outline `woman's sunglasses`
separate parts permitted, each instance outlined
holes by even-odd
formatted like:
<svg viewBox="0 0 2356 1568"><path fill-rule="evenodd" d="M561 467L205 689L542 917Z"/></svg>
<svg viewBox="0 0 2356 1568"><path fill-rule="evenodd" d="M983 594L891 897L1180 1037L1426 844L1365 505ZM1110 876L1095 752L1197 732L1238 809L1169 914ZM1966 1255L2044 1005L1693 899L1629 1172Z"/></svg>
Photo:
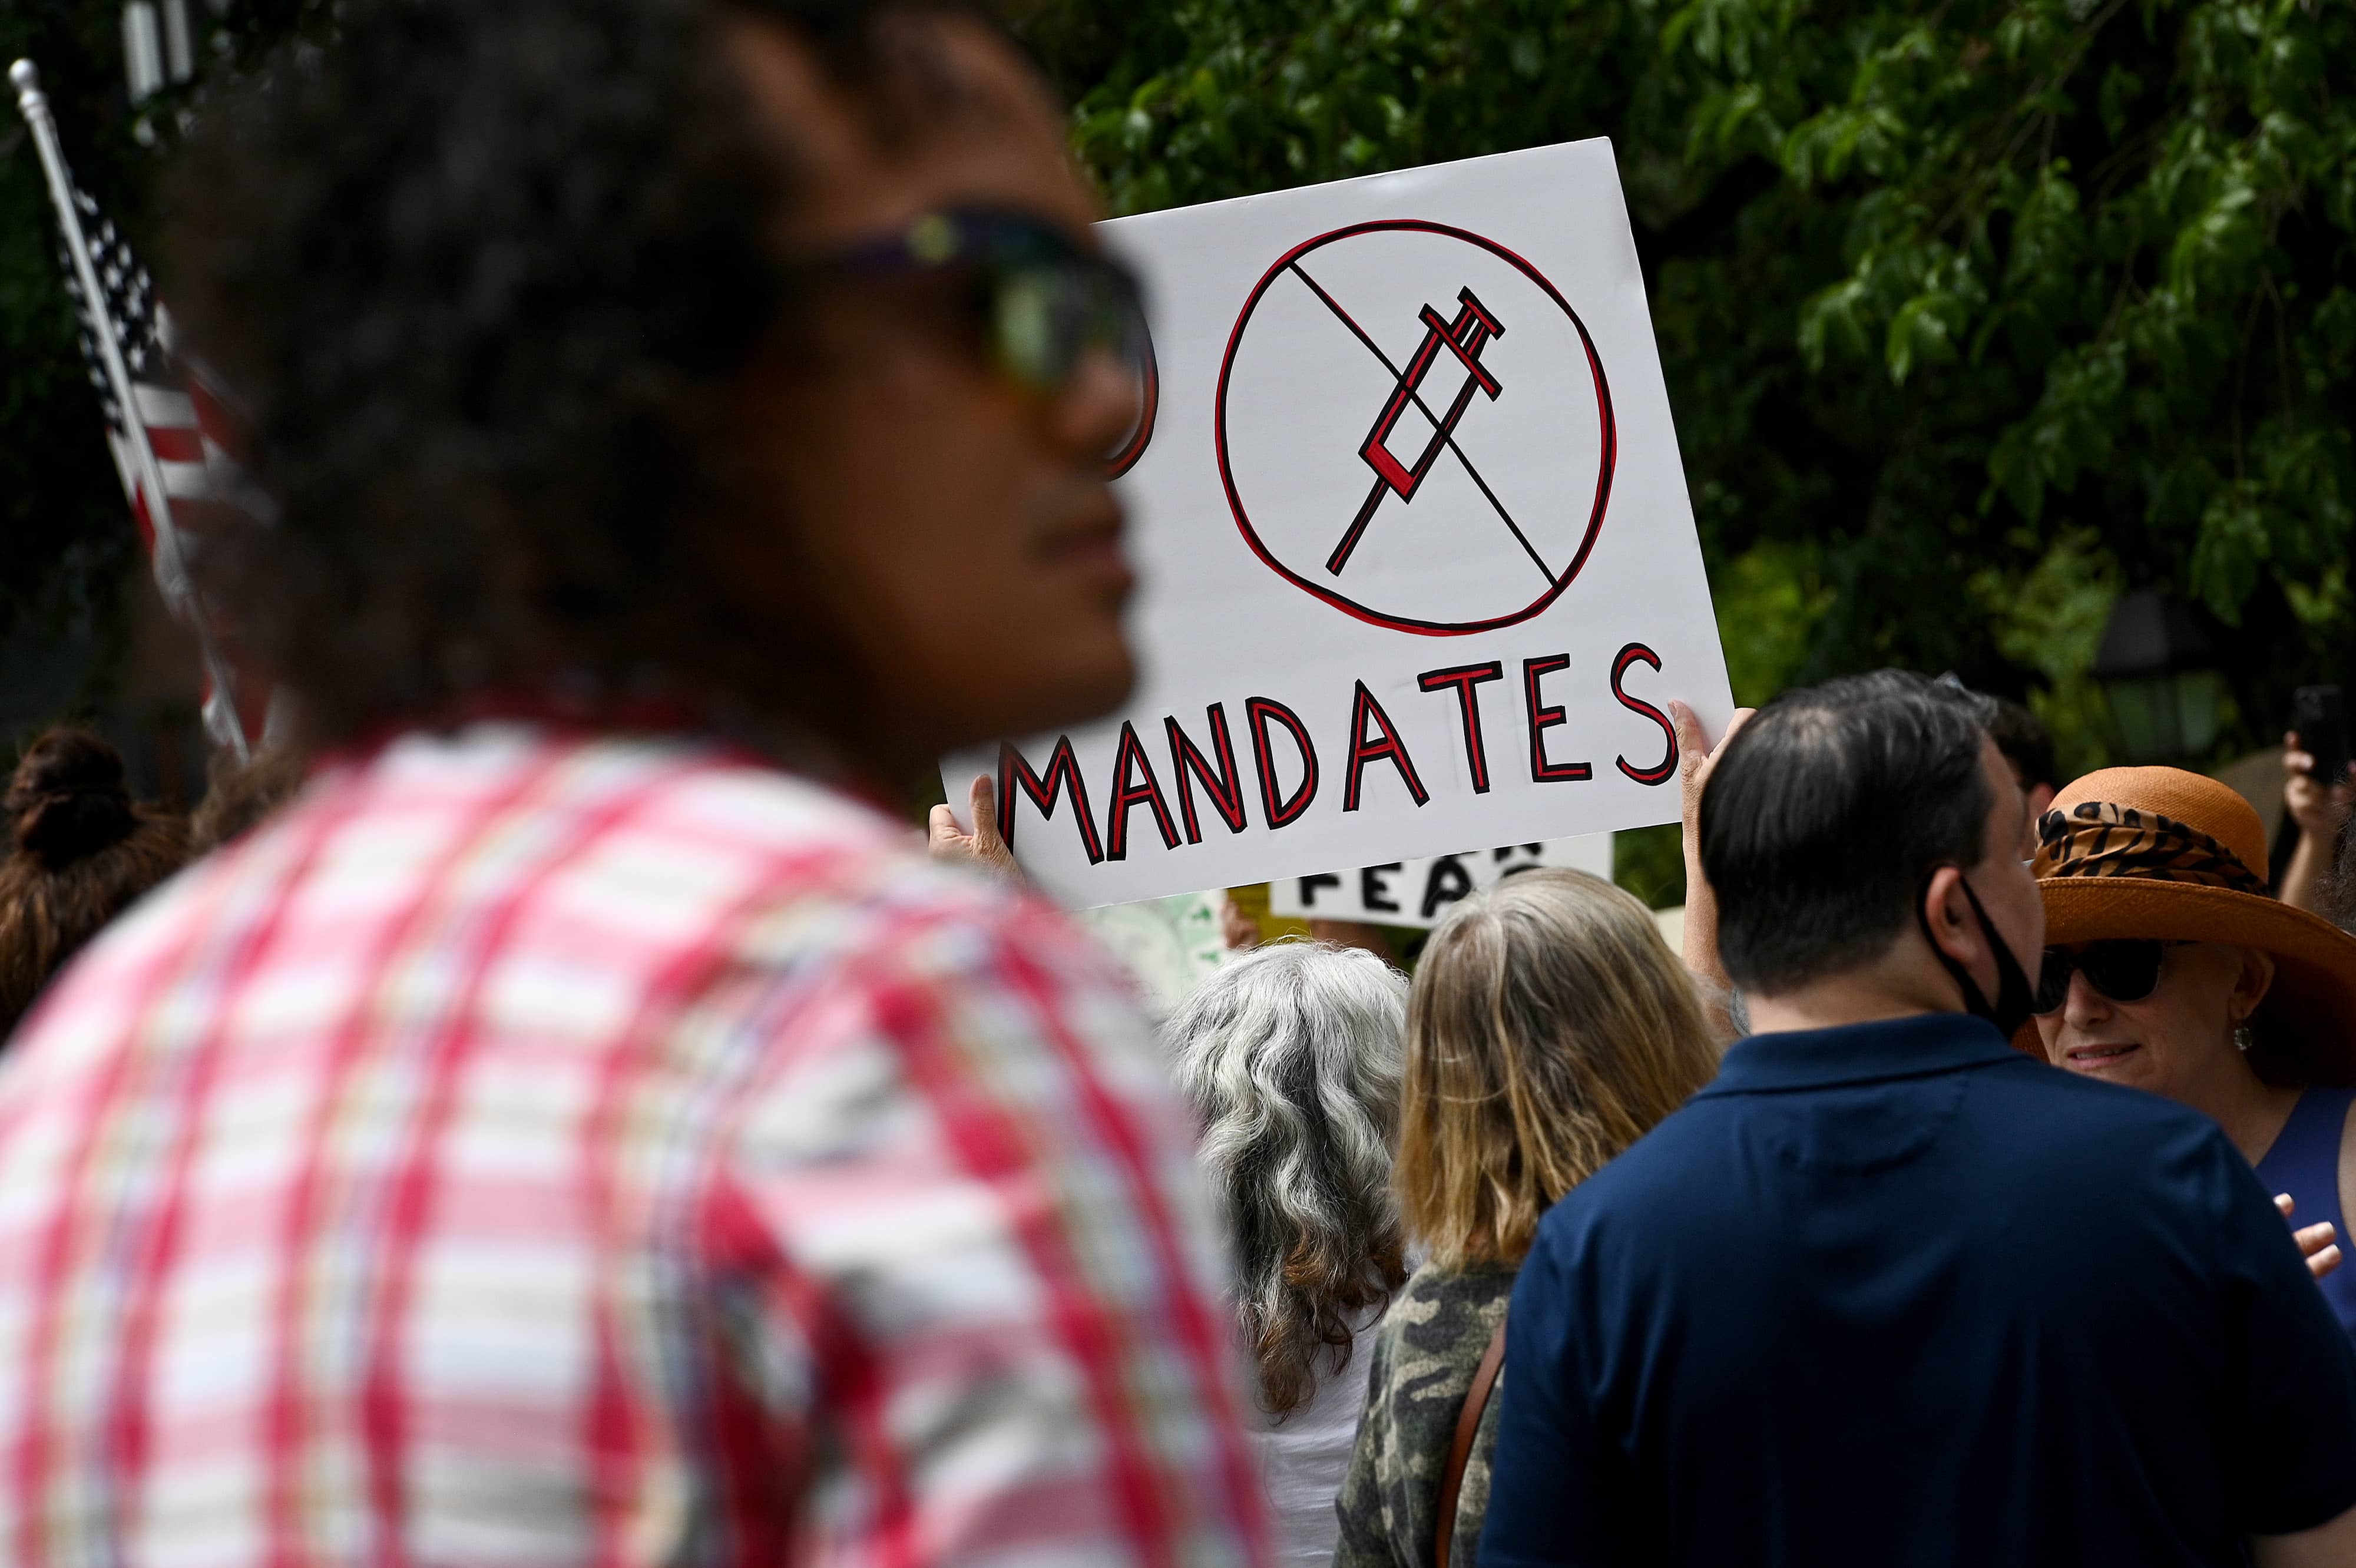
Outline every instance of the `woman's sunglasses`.
<svg viewBox="0 0 2356 1568"><path fill-rule="evenodd" d="M2112 1002L2133 1003L2147 999L2155 991L2163 970L2166 948L2182 944L2146 939L2121 939L2092 942L2077 950L2047 948L2034 1004L2037 1014L2051 1014L2064 1005L2072 973L2083 973L2094 989Z"/></svg>
<svg viewBox="0 0 2356 1568"><path fill-rule="evenodd" d="M813 272L852 279L934 273L964 275L972 285L964 300L994 364L1015 383L1035 393L1053 396L1066 389L1092 352L1108 352L1142 385L1151 353L1138 283L1119 263L1083 251L1063 230L1022 212L972 207L925 213L896 234L858 242L815 258L808 264Z"/></svg>

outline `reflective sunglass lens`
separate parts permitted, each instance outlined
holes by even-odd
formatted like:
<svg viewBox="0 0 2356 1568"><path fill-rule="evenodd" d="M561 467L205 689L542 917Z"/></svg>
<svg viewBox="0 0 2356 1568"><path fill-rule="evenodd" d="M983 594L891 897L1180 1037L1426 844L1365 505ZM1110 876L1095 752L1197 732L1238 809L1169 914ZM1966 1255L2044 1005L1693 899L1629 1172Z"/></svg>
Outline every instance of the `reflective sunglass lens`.
<svg viewBox="0 0 2356 1568"><path fill-rule="evenodd" d="M1031 390L1051 393L1066 386L1086 355L1092 350L1106 350L1129 362L1141 362L1142 323L1132 296L1114 280L1076 265L1043 266L1012 269L995 280L993 311L997 351L1008 371Z"/></svg>
<svg viewBox="0 0 2356 1568"><path fill-rule="evenodd" d="M1069 371L1058 319L1058 301L1051 273L1027 269L1002 276L997 284L994 314L998 352L1007 371L1025 386L1036 391L1053 391Z"/></svg>

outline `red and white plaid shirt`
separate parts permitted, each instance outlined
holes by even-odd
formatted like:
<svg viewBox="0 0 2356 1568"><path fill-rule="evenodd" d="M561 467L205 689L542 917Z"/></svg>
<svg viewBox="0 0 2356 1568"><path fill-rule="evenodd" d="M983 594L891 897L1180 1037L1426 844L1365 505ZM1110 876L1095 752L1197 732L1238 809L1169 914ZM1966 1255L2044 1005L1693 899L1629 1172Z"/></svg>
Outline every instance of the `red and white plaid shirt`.
<svg viewBox="0 0 2356 1568"><path fill-rule="evenodd" d="M277 821L143 904L60 979L0 1063L0 1560L20 1568L273 1568L277 1565L1141 1564L1183 1568L1267 1561L1212 1228L1183 1121L1120 977L1050 908L926 863L901 826L829 790L707 745L481 724L450 737L412 736L326 773Z"/></svg>

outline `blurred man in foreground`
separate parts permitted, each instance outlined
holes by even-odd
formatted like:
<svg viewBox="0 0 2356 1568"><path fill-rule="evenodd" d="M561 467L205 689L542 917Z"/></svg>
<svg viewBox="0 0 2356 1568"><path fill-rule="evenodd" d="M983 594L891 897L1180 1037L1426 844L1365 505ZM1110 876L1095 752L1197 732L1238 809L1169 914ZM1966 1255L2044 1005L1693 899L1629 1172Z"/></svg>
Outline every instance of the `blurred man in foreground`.
<svg viewBox="0 0 2356 1568"><path fill-rule="evenodd" d="M278 524L218 569L244 629L295 693L322 766L299 800L104 938L48 998L0 1072L0 1557L15 1564L981 1563L1215 1564L1265 1560L1190 1138L1115 972L1037 901L926 861L869 804L948 747L1092 716L1129 688L1119 520L1098 462L1132 411L1118 353L1136 317L1127 278L1098 254L1053 108L1017 56L983 25L928 5L776 0L359 0L323 54L291 57L203 128L177 188L177 295L191 338L243 401Z"/></svg>
<svg viewBox="0 0 2356 1568"><path fill-rule="evenodd" d="M1514 1289L1482 1568L1725 1563L2050 1568L2346 1564L2356 1560L2356 1358L2250 1165L2209 1118L2153 1096L2055 1071L2008 1043L2029 1017L2045 930L2025 797L1987 729L1987 704L1958 688L1887 672L1784 694L1730 737L1715 756L1698 809L1701 865L1717 897L1720 955L1759 1031L1730 1047L1717 1079L1548 1212Z"/></svg>

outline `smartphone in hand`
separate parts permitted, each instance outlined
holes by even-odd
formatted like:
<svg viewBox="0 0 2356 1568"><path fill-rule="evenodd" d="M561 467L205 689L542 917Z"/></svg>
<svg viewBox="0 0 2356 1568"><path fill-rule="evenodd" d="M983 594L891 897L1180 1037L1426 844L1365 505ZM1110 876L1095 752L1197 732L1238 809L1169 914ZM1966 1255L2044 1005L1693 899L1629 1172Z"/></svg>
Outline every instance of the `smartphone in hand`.
<svg viewBox="0 0 2356 1568"><path fill-rule="evenodd" d="M2300 748L2314 759L2309 775L2329 785L2344 781L2350 759L2350 739L2342 689L2336 684L2298 687L2295 693L2293 725Z"/></svg>

